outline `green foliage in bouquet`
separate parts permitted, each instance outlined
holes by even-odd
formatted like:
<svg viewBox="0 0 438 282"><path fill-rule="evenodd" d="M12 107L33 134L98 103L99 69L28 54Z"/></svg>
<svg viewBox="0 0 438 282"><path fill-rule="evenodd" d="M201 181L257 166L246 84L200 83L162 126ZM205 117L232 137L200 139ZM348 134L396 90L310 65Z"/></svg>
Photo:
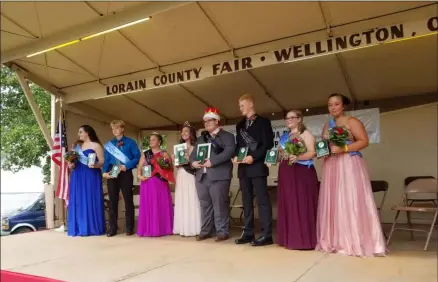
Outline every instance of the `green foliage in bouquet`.
<svg viewBox="0 0 438 282"><path fill-rule="evenodd" d="M341 126L335 126L337 127L330 128L328 131L329 139L330 143L334 144L336 146L341 147L345 146L347 141L349 137L349 135L348 131L345 127Z"/></svg>
<svg viewBox="0 0 438 282"><path fill-rule="evenodd" d="M73 151L70 151L68 152L63 156L66 161L72 163L76 163L78 160L78 156L77 152Z"/></svg>
<svg viewBox="0 0 438 282"><path fill-rule="evenodd" d="M163 157L161 157L157 159L157 162L161 169L165 169L166 170L171 168L171 167L170 163L168 159Z"/></svg>
<svg viewBox="0 0 438 282"><path fill-rule="evenodd" d="M302 138L298 137L295 137L285 144L285 151L289 156L292 155L298 156L303 154L307 152L307 149ZM289 162L289 165L293 164Z"/></svg>

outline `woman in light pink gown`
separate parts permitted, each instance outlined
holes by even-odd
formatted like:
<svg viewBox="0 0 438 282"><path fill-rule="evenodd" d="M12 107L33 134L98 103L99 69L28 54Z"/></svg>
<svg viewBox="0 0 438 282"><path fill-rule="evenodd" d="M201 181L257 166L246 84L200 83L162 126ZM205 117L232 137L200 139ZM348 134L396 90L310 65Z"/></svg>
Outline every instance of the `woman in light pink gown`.
<svg viewBox="0 0 438 282"><path fill-rule="evenodd" d="M323 138L328 139L328 129L337 126L343 126L349 131L350 139L344 147L330 145L332 154L324 160L322 180L320 189L317 225L317 236L318 242L316 250L327 252L335 252L353 256L384 256L386 252L385 242L376 206L373 197L370 180L366 165L359 151L368 146L368 136L362 123L358 119L344 115L344 107L350 103L348 98L340 94L334 94L329 97L328 106L331 117L330 122L323 127Z"/></svg>

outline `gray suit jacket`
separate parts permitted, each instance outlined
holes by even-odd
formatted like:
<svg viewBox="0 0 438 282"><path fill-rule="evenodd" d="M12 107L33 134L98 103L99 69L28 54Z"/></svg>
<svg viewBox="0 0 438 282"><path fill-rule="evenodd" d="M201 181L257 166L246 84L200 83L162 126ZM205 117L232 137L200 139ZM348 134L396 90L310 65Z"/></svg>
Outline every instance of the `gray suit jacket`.
<svg viewBox="0 0 438 282"><path fill-rule="evenodd" d="M231 160L234 156L236 147L235 138L233 134L229 132L225 131L221 129L215 138L216 142L224 149L220 154L216 154L212 151L210 156L211 168L206 168L207 174L210 180L214 181L223 180L228 180L232 179L233 175L233 165ZM196 162L197 145L205 143L201 135L197 140L195 147L190 156L190 163ZM204 168L196 169L196 180L201 181L202 176L204 172Z"/></svg>

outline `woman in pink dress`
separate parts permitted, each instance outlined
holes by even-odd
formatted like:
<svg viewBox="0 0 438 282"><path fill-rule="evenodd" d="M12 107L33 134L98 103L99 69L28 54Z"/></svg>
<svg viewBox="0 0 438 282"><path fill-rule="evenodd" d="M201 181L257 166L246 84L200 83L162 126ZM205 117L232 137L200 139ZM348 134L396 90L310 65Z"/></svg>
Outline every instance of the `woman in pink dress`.
<svg viewBox="0 0 438 282"><path fill-rule="evenodd" d="M150 137L150 149L143 153L140 159L138 167L138 177L141 181L140 188L140 203L138 220L137 235L143 237L158 237L172 234L173 228L173 210L172 199L168 182L175 183L173 172L173 168L170 156L164 151L160 149L163 140L161 135L157 133L152 133ZM152 173L150 178L142 176L142 167L150 164Z"/></svg>
<svg viewBox="0 0 438 282"><path fill-rule="evenodd" d="M328 140L328 129L338 126L346 127L350 137L346 146L340 147L330 144L332 154L324 160L320 191L317 224L317 234L318 244L316 249L326 252L335 252L353 256L384 256L386 252L385 242L376 206L373 197L370 180L366 165L359 151L368 146L368 137L363 124L356 118L344 115L344 107L350 104L349 99L342 94L332 94L329 98L328 107L331 118L328 124L325 124L323 131L323 138Z"/></svg>

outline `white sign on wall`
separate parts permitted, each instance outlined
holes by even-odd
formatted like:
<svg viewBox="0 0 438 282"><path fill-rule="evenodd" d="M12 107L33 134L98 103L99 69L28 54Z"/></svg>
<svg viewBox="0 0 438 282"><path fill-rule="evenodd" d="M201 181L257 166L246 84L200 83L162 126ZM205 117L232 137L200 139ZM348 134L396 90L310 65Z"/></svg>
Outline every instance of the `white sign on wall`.
<svg viewBox="0 0 438 282"><path fill-rule="evenodd" d="M373 109L358 110L356 111L346 112L346 114L357 118L363 123L367 132L369 139L370 143L380 143L380 114L378 108L371 108ZM308 116L304 117L304 123L308 130L315 136L317 140L321 139L322 132L324 125L329 121L329 114L321 115ZM276 121L271 121L272 127L275 135L274 140L275 147L279 146L278 145L279 139L287 130L284 120L274 120ZM227 125L222 127L222 129L230 132L236 135L236 125ZM199 135L204 129L200 129L197 134Z"/></svg>

